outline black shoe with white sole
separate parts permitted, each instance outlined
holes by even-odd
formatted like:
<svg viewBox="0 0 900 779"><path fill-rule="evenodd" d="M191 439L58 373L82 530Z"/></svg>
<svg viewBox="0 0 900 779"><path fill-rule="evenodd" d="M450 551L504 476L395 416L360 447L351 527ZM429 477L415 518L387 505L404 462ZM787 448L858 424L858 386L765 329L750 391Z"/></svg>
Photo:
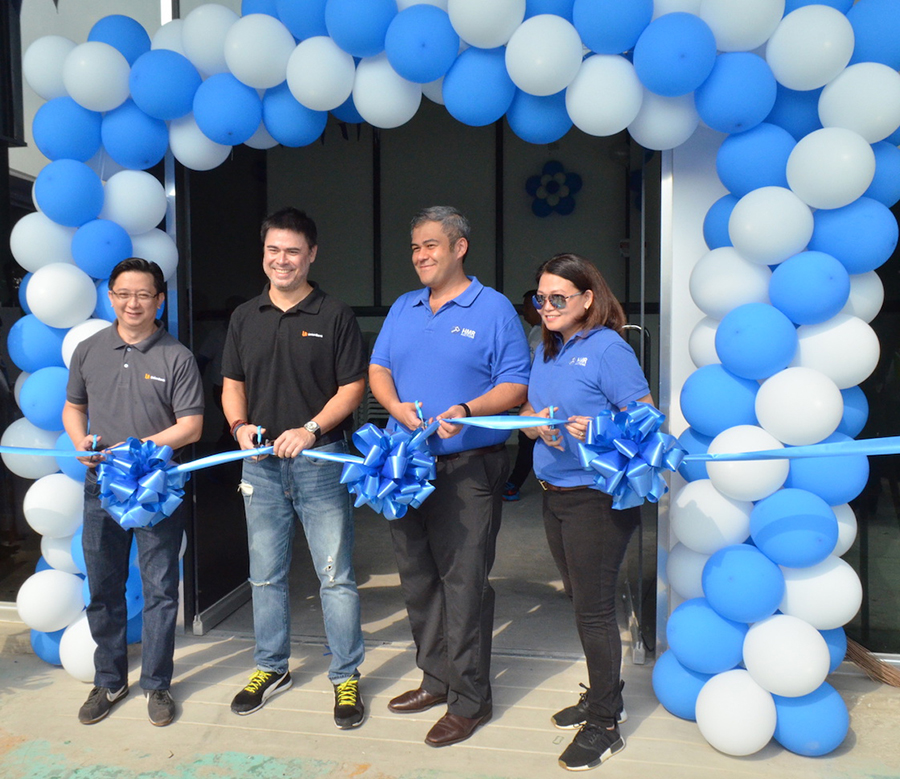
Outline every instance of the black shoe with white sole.
<svg viewBox="0 0 900 779"><path fill-rule="evenodd" d="M618 726L608 729L600 725L586 723L578 732L572 742L562 754L559 759L560 766L571 771L587 770L597 766L625 748L625 739L619 734Z"/></svg>

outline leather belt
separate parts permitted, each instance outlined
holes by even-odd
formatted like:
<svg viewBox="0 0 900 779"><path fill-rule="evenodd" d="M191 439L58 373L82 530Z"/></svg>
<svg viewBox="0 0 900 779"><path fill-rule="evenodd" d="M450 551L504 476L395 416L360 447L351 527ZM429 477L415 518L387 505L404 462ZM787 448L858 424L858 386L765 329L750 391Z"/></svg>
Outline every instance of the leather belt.
<svg viewBox="0 0 900 779"><path fill-rule="evenodd" d="M483 455L491 453L503 451L505 448L505 443L500 443L490 446L462 451L454 453L439 455L436 456L436 461L441 462L447 462L456 460L464 456L470 456Z"/></svg>
<svg viewBox="0 0 900 779"><path fill-rule="evenodd" d="M544 491L559 492L568 492L589 489L589 485L567 486L558 486L542 480L538 480Z"/></svg>
<svg viewBox="0 0 900 779"><path fill-rule="evenodd" d="M321 436L314 444L313 449L328 445L345 439L344 431L340 430L336 431L331 431Z"/></svg>

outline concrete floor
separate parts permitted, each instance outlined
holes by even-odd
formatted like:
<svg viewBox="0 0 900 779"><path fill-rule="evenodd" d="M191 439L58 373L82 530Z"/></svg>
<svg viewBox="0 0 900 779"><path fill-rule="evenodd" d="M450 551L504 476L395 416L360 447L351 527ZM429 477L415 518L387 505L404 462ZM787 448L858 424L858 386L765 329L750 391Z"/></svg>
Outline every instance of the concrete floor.
<svg viewBox="0 0 900 779"><path fill-rule="evenodd" d="M418 715L396 716L387 712L387 700L420 682L383 520L369 513L359 515L358 561L367 649L361 686L369 714L362 727L348 732L335 729L315 584L299 547L295 565L293 688L253 715L238 718L229 711L230 700L251 671L253 646L248 607L243 608L204 637L178 636L173 694L180 705L177 721L167 728L154 728L147 722L145 704L136 687L105 721L89 727L78 724L75 714L90 688L32 655L25 626L0 622L0 775L5 779L116 779L252 777L256 779L358 777L365 779L530 779L563 775L555 760L574 734L553 729L548 716L560 707L575 702L584 673L571 613L540 533L538 488L532 481L519 503L507 504L494 579L498 600L493 667L495 708L493 720L465 743L437 750L423 744L424 734L442 713L440 708ZM796 757L773 742L756 755L739 759L720 754L706 743L695 724L669 715L656 701L651 688L652 659L642 666L630 662L629 636L624 634L627 720L622 729L628 749L596 770L609 777L734 778L776 774L782 777L900 777L900 690L873 683L846 665L830 678L850 708L851 732L840 748L825 758ZM140 646L132 647L132 685L138 684Z"/></svg>

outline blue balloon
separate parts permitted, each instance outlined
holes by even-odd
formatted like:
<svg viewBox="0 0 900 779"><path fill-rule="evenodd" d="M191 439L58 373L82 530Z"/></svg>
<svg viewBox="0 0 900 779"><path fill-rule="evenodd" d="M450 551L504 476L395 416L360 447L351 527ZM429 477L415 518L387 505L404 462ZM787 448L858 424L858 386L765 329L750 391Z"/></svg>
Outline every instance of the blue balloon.
<svg viewBox="0 0 900 779"><path fill-rule="evenodd" d="M42 555L38 560L35 566L35 573L39 572L43 570L48 570L53 568L50 565Z"/></svg>
<svg viewBox="0 0 900 779"><path fill-rule="evenodd" d="M823 5L832 7L844 14L852 7L854 0L786 0L784 14L785 16L798 8L810 5Z"/></svg>
<svg viewBox="0 0 900 779"><path fill-rule="evenodd" d="M58 666L62 665L60 657L60 642L65 629L65 628L51 633L43 632L32 629L30 632L30 643L35 654L44 661L52 665Z"/></svg>
<svg viewBox="0 0 900 779"><path fill-rule="evenodd" d="M868 420L869 412L869 406L864 391L858 386L840 390L843 398L843 418L835 431L855 439L863 430Z"/></svg>
<svg viewBox="0 0 900 779"><path fill-rule="evenodd" d="M713 441L712 437L702 435L692 428L688 426L677 439L688 454L704 454L708 452L709 444ZM705 462L687 462L683 461L678 469L679 474L688 482L708 478Z"/></svg>
<svg viewBox="0 0 900 779"><path fill-rule="evenodd" d="M39 208L48 218L64 226L77 227L97 217L102 209L104 201L103 185L96 173L84 163L70 159L60 159L49 163L38 174L34 188L35 199Z"/></svg>
<svg viewBox="0 0 900 779"><path fill-rule="evenodd" d="M749 52L728 52L719 54L710 76L695 92L695 105L702 120L713 129L726 133L739 133L751 129L765 120L772 110L776 96L776 80L766 61L757 55Z"/></svg>
<svg viewBox="0 0 900 779"><path fill-rule="evenodd" d="M776 712L776 725L774 737L777 742L790 751L803 756L822 756L834 751L845 739L849 730L849 714L841 695L826 681L817 690L805 696L793 697L773 696Z"/></svg>
<svg viewBox="0 0 900 779"><path fill-rule="evenodd" d="M573 12L574 0L526 0L526 9L524 19L528 19L534 16L544 14L548 14L560 16L572 23L573 17Z"/></svg>
<svg viewBox="0 0 900 779"><path fill-rule="evenodd" d="M32 373L42 368L54 366L63 367L62 344L67 330L48 326L32 314L27 314L15 322L10 329L7 339L8 354L13 363L22 371Z"/></svg>
<svg viewBox="0 0 900 779"><path fill-rule="evenodd" d="M129 98L120 106L106 114L102 120L101 133L103 145L111 158L120 165L126 168L136 170L145 170L157 164L163 159L168 148L168 128L164 121L152 117L145 113Z"/></svg>
<svg viewBox="0 0 900 779"><path fill-rule="evenodd" d="M876 161L875 173L872 183L866 191L864 196L878 201L888 207L895 205L900 199L900 149L894 142L882 141L872 145Z"/></svg>
<svg viewBox="0 0 900 779"><path fill-rule="evenodd" d="M639 38L634 48L633 62L637 76L648 90L663 96L677 96L686 94L698 88L709 76L716 62L716 41L713 33L706 23L696 15L682 12L673 12L659 17L649 24Z"/></svg>
<svg viewBox="0 0 900 779"><path fill-rule="evenodd" d="M126 640L127 644L131 644L140 643L142 639L142 623L143 617L141 613L126 621Z"/></svg>
<svg viewBox="0 0 900 779"><path fill-rule="evenodd" d="M866 197L862 197L848 205L837 209L820 209L814 213L814 231L808 246L810 250L819 251L831 255L841 262L850 274L859 274L874 270L889 260L898 244L898 223L889 208L879 201Z"/></svg>
<svg viewBox="0 0 900 779"><path fill-rule="evenodd" d="M52 366L39 369L30 375L22 385L20 396L20 406L23 413L30 422L39 428L50 431L59 431L63 429L62 412L66 397L66 387L68 379L68 370L63 367Z"/></svg>
<svg viewBox="0 0 900 779"><path fill-rule="evenodd" d="M760 380L767 378L787 368L796 353L798 339L796 329L788 317L772 305L761 303L750 303L737 307L726 314L718 325L715 336L716 351L725 369L742 378Z"/></svg>
<svg viewBox="0 0 900 779"><path fill-rule="evenodd" d="M27 287L33 274L32 272L27 272L22 278L18 287L18 295L17 295L19 304L26 314L31 314L32 312L30 307L27 302Z"/></svg>
<svg viewBox="0 0 900 779"><path fill-rule="evenodd" d="M165 49L156 49L143 54L133 65L129 80L131 95L136 106L149 116L161 120L171 120L182 117L191 112L195 93L202 82L202 78L194 65L184 56L177 52Z"/></svg>
<svg viewBox="0 0 900 779"><path fill-rule="evenodd" d="M384 50L393 69L403 78L416 83L428 83L443 77L455 60L459 49L459 37L454 29L446 11L431 5L413 5L398 13L390 23L385 37Z"/></svg>
<svg viewBox="0 0 900 779"><path fill-rule="evenodd" d="M797 140L822 127L818 114L818 102L822 88L809 91L796 91L777 84L775 104L764 121L779 126L786 130Z"/></svg>
<svg viewBox="0 0 900 779"><path fill-rule="evenodd" d="M86 607L90 605L91 600L89 580L85 575L82 586L82 598L84 603Z"/></svg>
<svg viewBox="0 0 900 779"><path fill-rule="evenodd" d="M443 79L443 96L447 110L457 120L469 126L485 126L499 120L511 105L516 89L506 70L504 47L487 50L473 47L461 53Z"/></svg>
<svg viewBox="0 0 900 779"><path fill-rule="evenodd" d="M584 44L593 52L605 54L614 54L630 51L635 45L642 32L651 22L653 11L653 0L630 0L626 3L619 0L575 0L572 15L572 21Z"/></svg>
<svg viewBox="0 0 900 779"><path fill-rule="evenodd" d="M850 64L862 62L877 62L887 65L893 70L900 70L900 16L898 12L896 0L860 0L846 13L853 29L855 41Z"/></svg>
<svg viewBox="0 0 900 779"><path fill-rule="evenodd" d="M733 245L729 234L728 227L731 214L739 199L731 194L719 198L709 209L704 219L703 228L703 233L706 244L710 250Z"/></svg>
<svg viewBox="0 0 900 779"><path fill-rule="evenodd" d="M101 138L100 132L102 115L82 107L69 97L65 96L52 99L40 107L34 117L32 127L35 144L44 156L51 160L66 158L86 162L94 156L100 148Z"/></svg>
<svg viewBox="0 0 900 779"><path fill-rule="evenodd" d="M831 506L835 506L847 503L859 496L865 487L869 477L869 462L865 455L850 454L830 457L807 457L790 460L790 470L784 486L813 492ZM849 436L835 432L821 443L834 443L851 440Z"/></svg>
<svg viewBox="0 0 900 779"><path fill-rule="evenodd" d="M72 254L77 266L95 279L108 278L115 266L120 262L131 257L133 249L132 239L125 229L115 222L104 219L96 219L78 228L72 240Z"/></svg>
<svg viewBox="0 0 900 779"><path fill-rule="evenodd" d="M686 601L675 609L667 622L666 633L670 649L685 668L704 674L714 674L733 669L741 662L743 643L749 626L723 616L715 611L706 598L695 598Z"/></svg>
<svg viewBox="0 0 900 779"><path fill-rule="evenodd" d="M659 702L672 714L686 720L696 721L696 701L703 686L713 675L702 673L687 668L679 662L673 651L667 651L655 661L652 674L652 688Z"/></svg>
<svg viewBox="0 0 900 779"><path fill-rule="evenodd" d="M847 638L846 633L843 627L839 627L832 629L819 631L825 641L829 651L830 659L829 674L834 673L843 661L846 655L847 647Z"/></svg>
<svg viewBox="0 0 900 779"><path fill-rule="evenodd" d="M683 384L680 397L681 410L689 425L701 434L714 437L726 429L738 425L756 425L755 401L759 386L758 382L736 376L717 363L700 368L692 373Z"/></svg>
<svg viewBox="0 0 900 779"><path fill-rule="evenodd" d="M241 7L241 16L247 16L251 14L266 14L278 18L277 5L276 0L242 0Z"/></svg>
<svg viewBox="0 0 900 779"><path fill-rule="evenodd" d="M368 57L376 55L385 50L385 37L390 24L398 12L395 0L328 0L325 9L325 22L328 33L340 48L356 57Z"/></svg>
<svg viewBox="0 0 900 779"><path fill-rule="evenodd" d="M296 147L305 146L317 140L325 129L328 114L324 111L316 111L308 108L297 101L290 92L286 81L277 87L267 90L263 98L263 121L266 128L275 140L287 147Z"/></svg>
<svg viewBox="0 0 900 779"><path fill-rule="evenodd" d="M573 124L566 109L565 98L565 90L551 96L535 96L517 89L506 115L507 120L513 132L524 141L534 144L547 144L559 140L570 130ZM574 208L574 198L572 204Z"/></svg>
<svg viewBox="0 0 900 779"><path fill-rule="evenodd" d="M850 291L850 277L844 266L831 255L818 251L805 251L791 257L777 266L771 278L769 293L772 304L793 322L799 325L825 322L841 311L848 299Z"/></svg>
<svg viewBox="0 0 900 779"><path fill-rule="evenodd" d="M88 35L88 41L102 42L112 46L121 52L130 65L151 48L151 40L143 26L134 19L123 15L110 15L101 19L93 25Z"/></svg>
<svg viewBox="0 0 900 779"><path fill-rule="evenodd" d="M275 4L278 17L297 40L301 41L311 37L328 35L325 19L326 0L276 0Z"/></svg>
<svg viewBox="0 0 900 779"><path fill-rule="evenodd" d="M83 547L83 525L81 525L73 535L70 550L75 564L79 571L86 576L87 573ZM60 439L64 436L68 438L67 434L63 434ZM88 605L89 597L85 604ZM81 466L86 469L87 466Z"/></svg>
<svg viewBox="0 0 900 779"><path fill-rule="evenodd" d="M364 118L361 116L356 108L351 94L340 106L331 110L332 115L341 122L352 124L360 124L365 122Z"/></svg>
<svg viewBox="0 0 900 779"><path fill-rule="evenodd" d="M93 313L93 317L112 322L116 321L116 315L111 303L108 293L109 290L108 279L97 280L95 284L97 291L97 303Z"/></svg>
<svg viewBox="0 0 900 779"><path fill-rule="evenodd" d="M705 564L702 575L703 592L710 606L724 618L743 623L752 623L769 617L777 610L784 595L785 586L784 577L780 568L758 549L748 544L737 544L725 547L714 553Z"/></svg>
<svg viewBox="0 0 900 779"><path fill-rule="evenodd" d="M719 178L729 191L739 199L754 189L769 186L788 188L786 169L788 159L797 142L788 131L776 125L763 122L750 130L726 137L717 153L716 168Z"/></svg>
<svg viewBox="0 0 900 779"><path fill-rule="evenodd" d="M801 568L811 566L823 561L833 552L838 539L838 523L832 508L815 494L803 490L787 488L779 490L757 503L752 510L750 520L750 532L755 544L767 557L778 565L793 568Z"/></svg>
<svg viewBox="0 0 900 779"><path fill-rule="evenodd" d="M262 119L262 103L256 90L242 83L229 73L220 73L210 77L201 84L194 96L193 107L195 121L202 132L210 139L217 143L234 146L244 143L256 132Z"/></svg>
<svg viewBox="0 0 900 779"><path fill-rule="evenodd" d="M73 457L58 457L56 459L60 470L66 475L78 482L83 482L88 468ZM57 439L55 448L60 450L75 451L75 447L67 433L63 432Z"/></svg>

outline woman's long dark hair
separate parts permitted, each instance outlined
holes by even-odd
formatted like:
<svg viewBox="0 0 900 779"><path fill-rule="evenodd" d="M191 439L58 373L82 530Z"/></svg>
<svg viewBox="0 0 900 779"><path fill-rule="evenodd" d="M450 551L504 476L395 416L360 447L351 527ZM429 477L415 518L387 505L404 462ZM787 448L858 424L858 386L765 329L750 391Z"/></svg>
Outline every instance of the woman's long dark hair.
<svg viewBox="0 0 900 779"><path fill-rule="evenodd" d="M551 274L570 281L580 292L589 290L593 291L593 299L580 322L584 331L603 326L609 328L622 335L626 320L625 313L598 269L589 261L579 255L571 253L562 253L554 256L542 264L536 272L535 279L539 287L542 275ZM555 357L559 350L559 340L555 337L555 333L549 330L542 323L542 335L545 361Z"/></svg>

